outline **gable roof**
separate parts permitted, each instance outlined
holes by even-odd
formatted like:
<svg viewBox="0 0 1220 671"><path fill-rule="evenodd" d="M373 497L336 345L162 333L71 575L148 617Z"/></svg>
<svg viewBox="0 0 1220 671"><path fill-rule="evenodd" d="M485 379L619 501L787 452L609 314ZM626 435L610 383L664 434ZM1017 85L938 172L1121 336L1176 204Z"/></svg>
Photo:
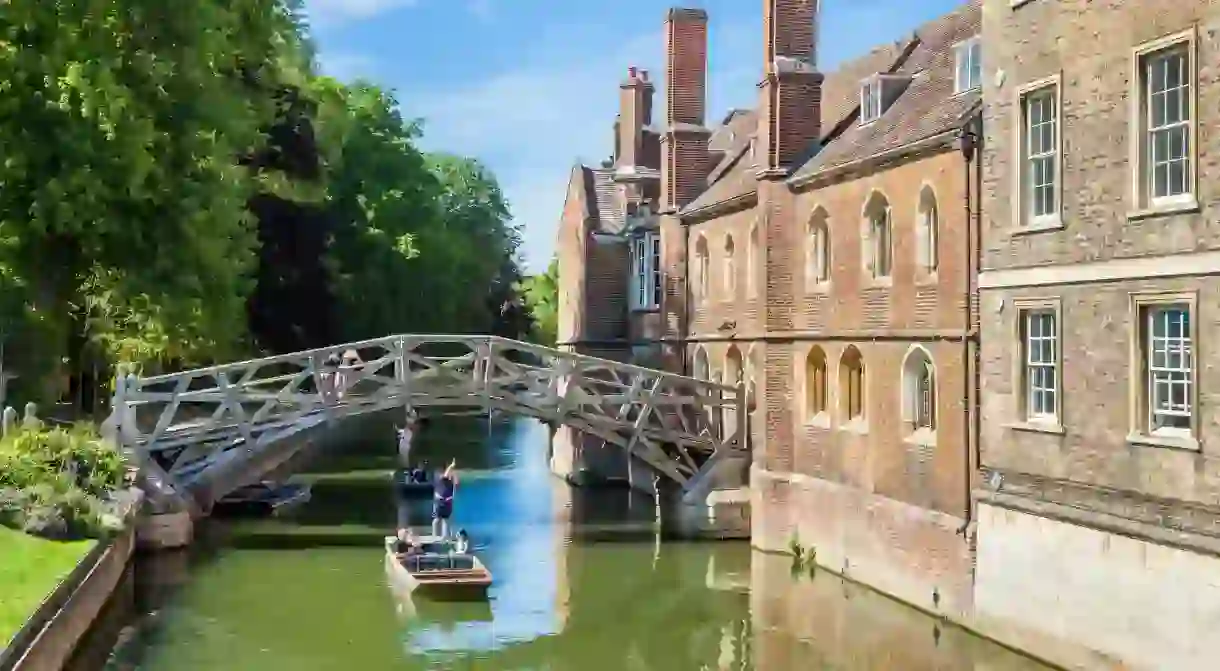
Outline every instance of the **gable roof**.
<svg viewBox="0 0 1220 671"><path fill-rule="evenodd" d="M920 26L910 38L878 47L865 55L846 62L825 75L822 90L822 134L820 151L793 172L792 179L796 180L942 132L960 122L979 102L978 92L953 95L954 78L953 45L979 32L981 0L969 0L967 4L952 13ZM717 166L709 173L707 189L681 211L687 214L757 192L756 164L750 153L750 144L757 131L752 128L738 135ZM878 120L866 126L855 124L859 111L859 88L862 80L876 73L912 74L911 84ZM739 116L748 116L753 127L757 122L757 110L749 110Z"/></svg>
<svg viewBox="0 0 1220 671"><path fill-rule="evenodd" d="M790 180L799 181L830 169L928 138L959 127L978 105L982 97L979 89L955 94L955 45L979 33L981 25L981 13L978 0L972 1L953 12L920 27L916 32L918 40L909 56L894 73L910 77L909 85L877 120L865 125L854 123L844 128L842 133L804 164L795 170Z"/></svg>
<svg viewBox="0 0 1220 671"><path fill-rule="evenodd" d="M823 142L827 141L844 119L855 114L859 100L859 81L870 74L891 69L898 61L910 41L906 40L876 48L868 54L844 63L834 71L825 75L822 92ZM750 127L740 132L720 163L709 175L709 187L682 211L686 213L746 195L756 189L755 162L750 153L750 145L756 134L757 122L757 110L747 110L737 116L734 121Z"/></svg>
<svg viewBox="0 0 1220 671"><path fill-rule="evenodd" d="M614 179L614 169L601 167L597 168L579 164L574 167L570 181L578 181L577 187L581 190L585 207L583 216L592 222L589 230L600 233L621 233L625 224L625 207Z"/></svg>

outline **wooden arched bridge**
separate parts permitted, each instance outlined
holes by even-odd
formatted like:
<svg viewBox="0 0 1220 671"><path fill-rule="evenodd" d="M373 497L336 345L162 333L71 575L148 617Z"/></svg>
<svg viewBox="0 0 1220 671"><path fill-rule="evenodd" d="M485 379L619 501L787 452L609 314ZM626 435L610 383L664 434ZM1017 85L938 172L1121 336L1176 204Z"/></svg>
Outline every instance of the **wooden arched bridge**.
<svg viewBox="0 0 1220 671"><path fill-rule="evenodd" d="M397 335L377 339L151 377L129 376L119 379L106 428L141 464L145 486L154 500L173 497L204 509L235 488L257 480L293 453L286 438L307 429L355 415L401 407L410 413L424 407L452 412L476 410L511 413L569 426L627 451L681 491L684 503L702 503L725 479L724 474L749 467L745 442L744 389L492 336ZM346 355L355 361L335 368L326 361Z"/></svg>

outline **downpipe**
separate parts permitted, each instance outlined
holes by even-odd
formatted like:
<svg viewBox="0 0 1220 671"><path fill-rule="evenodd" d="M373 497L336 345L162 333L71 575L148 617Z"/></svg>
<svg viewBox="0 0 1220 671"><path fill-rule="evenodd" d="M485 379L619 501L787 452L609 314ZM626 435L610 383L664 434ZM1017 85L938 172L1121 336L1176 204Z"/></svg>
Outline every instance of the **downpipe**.
<svg viewBox="0 0 1220 671"><path fill-rule="evenodd" d="M980 139L974 128L976 122L972 120L960 128L956 144L963 157L964 199L964 211L967 230L965 257L964 317L963 360L963 391L964 395L963 434L967 441L964 463L964 521L956 533L966 539L974 522L975 508L973 497L974 475L979 463L979 380L974 342L979 335L974 327L972 301L981 244L981 222L976 205L981 198L980 163L977 159Z"/></svg>

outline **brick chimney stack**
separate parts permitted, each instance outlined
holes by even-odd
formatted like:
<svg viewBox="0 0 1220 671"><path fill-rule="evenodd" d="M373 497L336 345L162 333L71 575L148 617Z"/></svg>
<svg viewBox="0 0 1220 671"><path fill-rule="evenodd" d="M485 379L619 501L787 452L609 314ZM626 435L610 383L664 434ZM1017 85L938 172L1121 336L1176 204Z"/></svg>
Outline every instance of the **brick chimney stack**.
<svg viewBox="0 0 1220 671"><path fill-rule="evenodd" d="M701 9L671 8L667 13L664 32L666 68L666 125L662 142L662 211L674 211L691 202L705 187L705 180L710 168L708 145L710 130L705 126L707 54L707 12Z"/></svg>
<svg viewBox="0 0 1220 671"><path fill-rule="evenodd" d="M655 88L649 77L648 71L633 66L628 69L627 77L620 85L620 113L616 126L618 134L616 164L621 167L641 165L642 161L643 129L652 123L652 107Z"/></svg>
<svg viewBox="0 0 1220 671"><path fill-rule="evenodd" d="M823 75L817 71L816 47L819 0L764 0L764 76L759 85L761 96L758 136L759 148L759 169L764 173L781 173L792 168L811 144L821 138L821 99Z"/></svg>

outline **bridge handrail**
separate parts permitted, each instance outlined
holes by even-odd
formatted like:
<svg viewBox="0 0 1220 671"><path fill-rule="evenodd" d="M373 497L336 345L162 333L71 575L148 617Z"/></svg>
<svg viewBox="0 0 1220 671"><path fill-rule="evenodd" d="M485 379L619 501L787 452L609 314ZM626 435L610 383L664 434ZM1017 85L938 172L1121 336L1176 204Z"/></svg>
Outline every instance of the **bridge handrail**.
<svg viewBox="0 0 1220 671"><path fill-rule="evenodd" d="M408 345L457 343L469 345L500 345L540 355L561 358L586 364L600 364L623 371L672 382L693 383L702 388L737 394L740 387L670 372L653 369L585 354L566 351L498 336L447 334L400 334L282 354L145 377L133 374L138 387L176 381L187 375L194 377L214 376L235 371L244 371L253 366L263 367L280 363L287 363L348 350L390 344ZM266 382L268 378L260 378L259 382ZM446 357L427 357L437 359Z"/></svg>

